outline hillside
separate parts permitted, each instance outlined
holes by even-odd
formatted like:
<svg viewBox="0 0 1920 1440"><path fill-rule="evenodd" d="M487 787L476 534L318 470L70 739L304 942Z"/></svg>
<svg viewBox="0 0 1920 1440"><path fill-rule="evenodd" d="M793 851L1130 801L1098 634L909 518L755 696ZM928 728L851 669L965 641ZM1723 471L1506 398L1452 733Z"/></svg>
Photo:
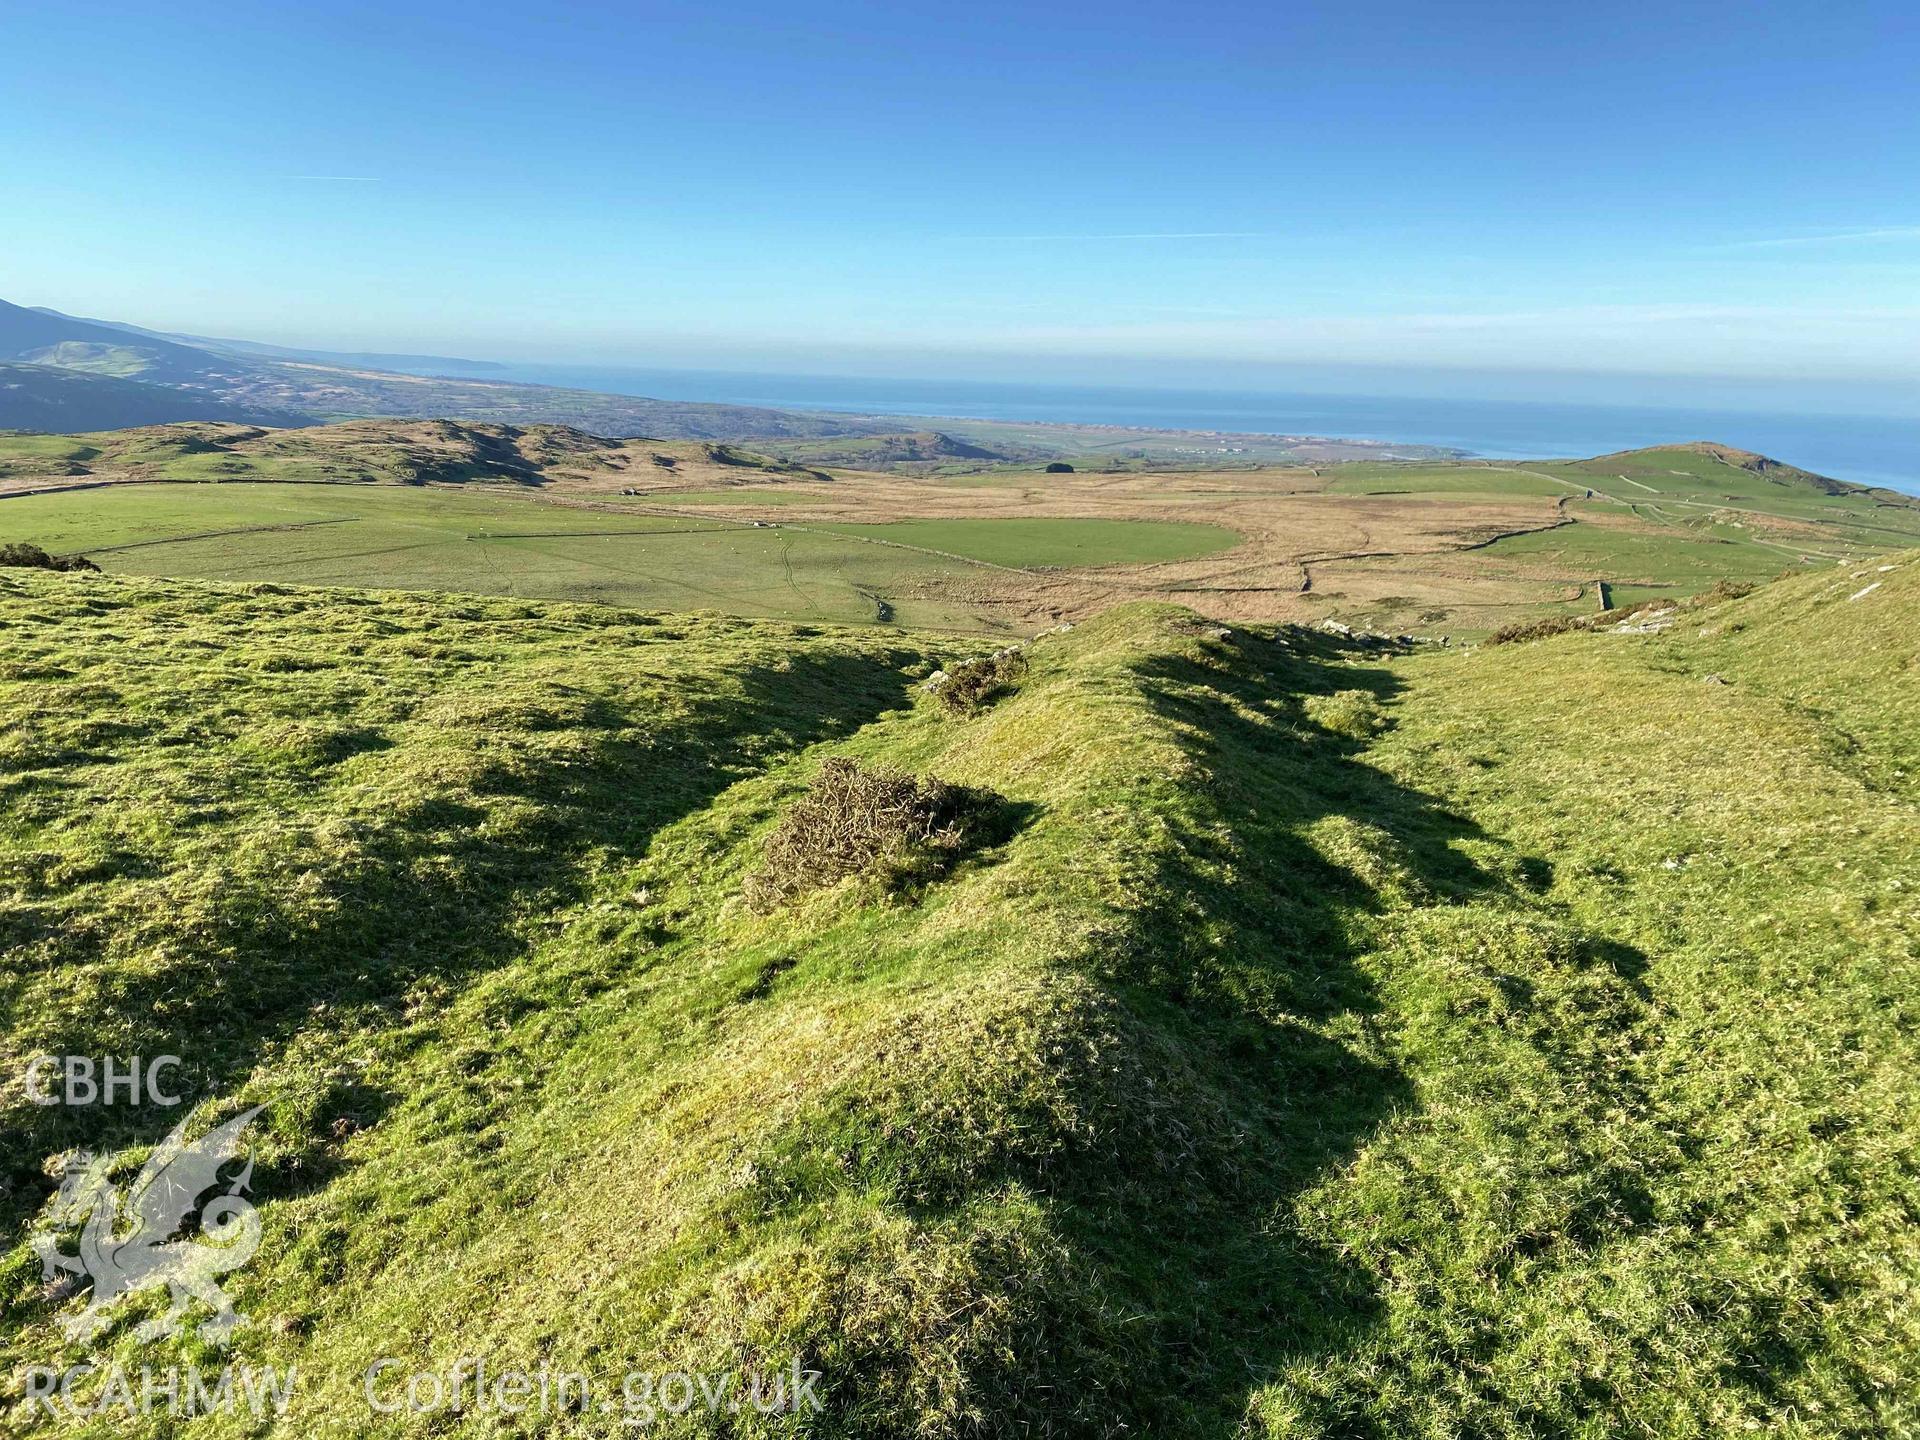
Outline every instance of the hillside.
<svg viewBox="0 0 1920 1440"><path fill-rule="evenodd" d="M516 426L434 420L346 422L297 430L224 423L163 425L70 435L0 436L0 494L55 490L78 481L90 485L234 481L359 485L486 484L537 487L565 482L584 492L623 488L637 478L652 483L738 483L746 479L826 478L806 468L725 446L662 441L614 441L562 426Z"/></svg>
<svg viewBox="0 0 1920 1440"><path fill-rule="evenodd" d="M110 375L48 364L0 363L0 431L21 430L55 434L122 429L179 422L213 420L287 427L308 424L306 417L287 410L238 406L185 389L116 378ZM20 442L9 441L6 448L16 448Z"/></svg>
<svg viewBox="0 0 1920 1440"><path fill-rule="evenodd" d="M811 464L855 468L929 467L957 462L990 462L1039 458L1048 452L1018 447L994 449L968 442L939 431L928 431L823 440L785 441L777 447L782 456Z"/></svg>
<svg viewBox="0 0 1920 1440"><path fill-rule="evenodd" d="M482 374L506 368L498 363L435 355L376 352L341 352L287 347L251 341L186 334L170 334L123 322L69 316L48 307L30 307L37 312L62 321L76 321L155 340L169 341L198 348L273 359L312 361L327 365L447 374Z"/></svg>
<svg viewBox="0 0 1920 1440"><path fill-rule="evenodd" d="M0 301L0 360L43 365L125 379L202 387L238 383L248 368L245 362L153 335L137 335L115 328Z"/></svg>
<svg viewBox="0 0 1920 1440"><path fill-rule="evenodd" d="M914 680L967 652L928 637L501 601L0 571L0 701L6 750L1 1053L178 1053L220 1115L267 1103L253 1156L266 1233L255 1263L232 1276L243 1361L300 1366L297 1408L270 1433L417 1434L366 1413L358 1378L376 1356L443 1370L464 1354L585 1372L614 1394L627 1368L779 1368L794 1355L823 1376L819 1435L1244 1434L1897 1434L1918 1424L1920 910L1912 886L1920 554L1909 553L1670 611L1664 628L1394 657L1298 629L1204 628L1175 606L1128 605L1026 647L1027 669L976 713L950 712ZM771 905L751 903L783 816L843 757L973 787L953 844ZM32 1109L8 1094L1 1137L0 1365L79 1358L54 1327L82 1303L47 1288L23 1237L50 1191L41 1166L68 1146L137 1147L156 1137L139 1111ZM688 1433L791 1434L766 1417L692 1413ZM117 1431L186 1437L262 1433L242 1416ZM121 1322L94 1357L157 1363ZM496 1416L440 1413L436 1433L495 1434ZM603 1433L586 1415L541 1433Z"/></svg>
<svg viewBox="0 0 1920 1440"><path fill-rule="evenodd" d="M1869 494L1914 503L1914 497L1897 492L1838 480L1747 450L1706 440L1677 445L1646 447L1596 457L1584 465L1604 473L1610 463L1617 472L1649 470L1654 478L1694 473L1687 469L1674 469L1672 461L1675 456L1698 456L1718 467L1727 467L1786 490L1809 489L1828 495Z"/></svg>

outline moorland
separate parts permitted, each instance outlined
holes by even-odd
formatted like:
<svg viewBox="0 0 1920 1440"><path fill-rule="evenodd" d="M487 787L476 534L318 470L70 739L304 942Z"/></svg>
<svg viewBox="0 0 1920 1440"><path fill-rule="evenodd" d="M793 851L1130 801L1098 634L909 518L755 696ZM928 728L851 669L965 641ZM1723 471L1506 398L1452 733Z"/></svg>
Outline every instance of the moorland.
<svg viewBox="0 0 1920 1440"><path fill-rule="evenodd" d="M0 435L0 538L89 554L108 570L155 575L451 590L833 622L871 622L1018 636L1134 598L1176 602L1221 622L1333 622L1422 638L1474 638L1514 623L1696 593L1718 583L1855 560L1920 543L1920 500L1846 484L1717 444L1668 447L1589 459L1510 462L1459 460L1048 471L1043 464L963 457L939 468L847 469L716 442L603 439L568 427L362 420L308 428L186 424L67 436Z"/></svg>

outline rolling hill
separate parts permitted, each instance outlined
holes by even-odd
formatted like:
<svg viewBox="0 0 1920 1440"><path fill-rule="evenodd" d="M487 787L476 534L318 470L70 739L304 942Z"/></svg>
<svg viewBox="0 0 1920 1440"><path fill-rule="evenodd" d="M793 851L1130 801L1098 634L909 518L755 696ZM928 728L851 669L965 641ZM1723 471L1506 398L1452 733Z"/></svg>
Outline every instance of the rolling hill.
<svg viewBox="0 0 1920 1440"><path fill-rule="evenodd" d="M493 599L0 570L2 1055L180 1053L201 1126L261 1104L251 1175L264 1233L254 1263L225 1279L244 1315L234 1358L300 1372L289 1414L117 1423L116 1433L174 1437L408 1433L409 1416L368 1417L363 1377L379 1357L444 1376L462 1355L589 1376L611 1410L550 1416L541 1434L619 1422L623 1371L817 1371L824 1410L797 1428L834 1437L1165 1434L1186 1436L1902 1434L1918 1425L1920 1238L1920 900L1915 891L1920 553L1900 553L1529 643L1395 655L1297 627L1210 627L1176 606L1133 603L1029 642L998 696L955 710L919 679L967 658L964 640ZM159 1131L139 1110L36 1108L6 1093L0 1140L0 1367L203 1356L202 1341L136 1342L137 1301L91 1346L61 1338L85 1298L46 1284L26 1237L45 1215L48 1158L85 1145L132 1172ZM848 780L942 778L966 822L825 873L780 870ZM795 1434L785 1417L693 1410L674 1433ZM435 1434L498 1434L498 1414L440 1410ZM46 1435L99 1433L97 1420L23 1413Z"/></svg>
<svg viewBox="0 0 1920 1440"><path fill-rule="evenodd" d="M271 359L307 361L351 368L369 368L440 374L483 374L504 369L499 363L446 356L376 352L342 352L287 347L252 341L161 332L128 323L69 316L48 307L32 307L36 312L61 320L108 328L149 339L173 342L197 348Z"/></svg>
<svg viewBox="0 0 1920 1440"><path fill-rule="evenodd" d="M295 428L225 423L167 424L71 435L0 436L0 495L55 489L76 479L97 485L250 481L287 484L502 485L612 491L634 481L672 486L801 480L830 481L830 477L803 466L716 443L607 439L565 426L378 420Z"/></svg>
<svg viewBox="0 0 1920 1440"><path fill-rule="evenodd" d="M812 464L867 469L922 469L959 462L994 462L1043 458L1049 452L1017 447L992 448L974 444L939 431L919 431L896 434L821 440L786 441L778 446L780 455Z"/></svg>
<svg viewBox="0 0 1920 1440"><path fill-rule="evenodd" d="M153 335L145 335L0 301L0 360L48 366L123 379L204 388L240 383L250 369L243 361Z"/></svg>
<svg viewBox="0 0 1920 1440"><path fill-rule="evenodd" d="M24 430L57 435L76 432L109 431L179 422L209 420L286 427L311 423L307 417L291 410L241 405L209 397L197 390L116 378L111 375L57 365L0 362L0 430Z"/></svg>

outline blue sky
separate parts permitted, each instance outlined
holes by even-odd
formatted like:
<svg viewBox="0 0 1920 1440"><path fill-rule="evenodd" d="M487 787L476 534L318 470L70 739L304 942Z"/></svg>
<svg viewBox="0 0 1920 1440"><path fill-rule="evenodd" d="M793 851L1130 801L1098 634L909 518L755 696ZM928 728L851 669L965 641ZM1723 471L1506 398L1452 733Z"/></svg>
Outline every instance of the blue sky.
<svg viewBox="0 0 1920 1440"><path fill-rule="evenodd" d="M484 5L29 5L1 1L0 298L158 326L295 343L558 361L1150 383L1395 382L1416 392L1518 374L1570 398L1604 384L1675 397L1838 397L1913 410L1920 387L1920 31L1903 4L1144 4L854 3L496 7Z"/></svg>

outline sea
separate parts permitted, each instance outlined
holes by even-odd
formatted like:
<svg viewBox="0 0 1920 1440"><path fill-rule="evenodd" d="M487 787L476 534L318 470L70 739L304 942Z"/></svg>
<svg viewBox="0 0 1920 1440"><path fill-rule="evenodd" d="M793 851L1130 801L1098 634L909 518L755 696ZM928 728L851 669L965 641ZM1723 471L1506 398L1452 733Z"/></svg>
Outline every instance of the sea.
<svg viewBox="0 0 1920 1440"><path fill-rule="evenodd" d="M490 377L673 400L717 402L787 409L1349 438L1449 447L1492 459L1582 457L1661 443L1713 439L1836 478L1920 494L1920 416L1847 415L1409 397L922 380L565 365L512 364Z"/></svg>

